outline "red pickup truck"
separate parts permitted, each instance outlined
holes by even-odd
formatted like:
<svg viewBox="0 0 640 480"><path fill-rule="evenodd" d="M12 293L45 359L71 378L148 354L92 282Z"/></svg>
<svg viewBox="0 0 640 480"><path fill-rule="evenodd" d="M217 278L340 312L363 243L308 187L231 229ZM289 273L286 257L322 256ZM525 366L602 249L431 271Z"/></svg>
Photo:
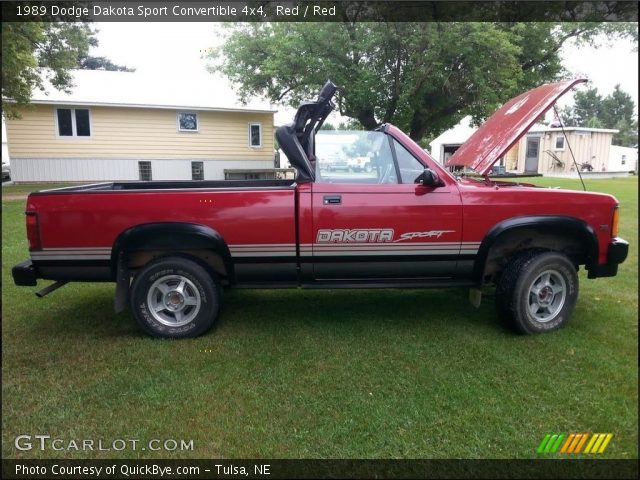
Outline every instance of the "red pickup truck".
<svg viewBox="0 0 640 480"><path fill-rule="evenodd" d="M295 181L190 181L114 182L36 192L28 196L26 214L30 259L12 268L16 285L35 286L38 278L57 281L37 293L41 297L69 281L116 282L115 306L118 312L129 303L139 326L154 337L190 337L202 334L212 326L218 314L221 286L265 288L288 287L321 288L482 286L495 284L498 315L521 333L549 332L565 324L572 312L578 295L578 267L584 265L590 278L613 276L628 254L628 243L618 237L618 202L610 195L540 188L520 183L493 181L488 176L494 163L566 92L581 79L540 86L507 102L450 158L448 164L472 168L485 178L455 177L396 127L386 124L371 132L352 133L352 144L343 151L370 158L372 167L361 172L332 172L322 167L322 148L316 134L332 108L336 87L328 81L315 101L302 103L293 123L280 127L275 135L297 173Z"/></svg>

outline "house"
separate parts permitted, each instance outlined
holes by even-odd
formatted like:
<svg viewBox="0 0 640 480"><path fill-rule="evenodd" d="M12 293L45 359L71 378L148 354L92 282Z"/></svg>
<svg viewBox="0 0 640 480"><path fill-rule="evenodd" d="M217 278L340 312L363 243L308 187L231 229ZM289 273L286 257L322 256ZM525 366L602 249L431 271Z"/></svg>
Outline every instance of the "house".
<svg viewBox="0 0 640 480"><path fill-rule="evenodd" d="M610 149L610 153L609 166L612 171L626 171L630 172L633 171L638 172L638 149L636 148L612 145Z"/></svg>
<svg viewBox="0 0 640 480"><path fill-rule="evenodd" d="M5 163L10 164L10 160L7 141L6 128L4 117L2 117L2 123L1 121L2 131L2 161L3 165Z"/></svg>
<svg viewBox="0 0 640 480"><path fill-rule="evenodd" d="M443 165L453 153L478 129L471 125L471 117L467 116L460 121L457 125L444 132L433 140L430 144L430 155Z"/></svg>
<svg viewBox="0 0 640 480"><path fill-rule="evenodd" d="M274 165L274 110L271 106L258 103L240 104L230 89L212 78L208 85L192 85L188 77L182 84L166 84L163 79L146 77L137 73L81 70L74 72L74 87L69 94L49 87L45 92L35 91L32 100L32 107L21 110L21 119L8 119L6 123L8 144L13 179L18 182L144 180L203 180L225 178L225 170L252 169L272 169Z"/></svg>
<svg viewBox="0 0 640 480"><path fill-rule="evenodd" d="M612 139L617 130L580 127L567 127L563 128L543 126L539 124L532 127L496 164L501 171L522 174L541 174L549 176L577 175L572 153L581 171L616 173L627 172L635 167L625 168L620 159L616 160L621 153L615 153L622 147L612 146ZM466 117L456 126L440 135L430 143L432 157L442 164L477 130L470 123L470 117ZM632 152L626 152L625 155L632 157Z"/></svg>
<svg viewBox="0 0 640 480"><path fill-rule="evenodd" d="M618 130L593 128L573 127L558 128L534 126L518 143L513 150L517 152L506 164L506 169L522 173L539 173L550 176L565 175L576 171L576 162L580 171L607 172L612 172L616 171L610 161L610 152L613 136Z"/></svg>

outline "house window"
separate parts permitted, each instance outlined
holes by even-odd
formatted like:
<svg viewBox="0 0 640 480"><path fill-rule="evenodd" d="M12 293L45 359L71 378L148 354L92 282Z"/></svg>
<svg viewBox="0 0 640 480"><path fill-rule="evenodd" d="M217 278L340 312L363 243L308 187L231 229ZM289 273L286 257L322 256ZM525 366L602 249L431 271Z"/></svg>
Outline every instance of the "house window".
<svg viewBox="0 0 640 480"><path fill-rule="evenodd" d="M191 162L191 166L192 180L204 180L204 177L203 162L199 161L193 161L195 162Z"/></svg>
<svg viewBox="0 0 640 480"><path fill-rule="evenodd" d="M625 165L626 163L626 155L622 155L621 158L621 165Z"/></svg>
<svg viewBox="0 0 640 480"><path fill-rule="evenodd" d="M250 147L262 147L262 140L261 123L253 123L249 125L249 143Z"/></svg>
<svg viewBox="0 0 640 480"><path fill-rule="evenodd" d="M57 133L59 137L91 137L91 121L89 109L61 108L56 109Z"/></svg>
<svg viewBox="0 0 640 480"><path fill-rule="evenodd" d="M198 118L196 113L184 112L179 113L177 118L179 131L187 131L198 132Z"/></svg>
<svg viewBox="0 0 640 480"><path fill-rule="evenodd" d="M144 181L151 181L152 179L152 171L151 162L149 161L139 161L138 163L139 175L139 180Z"/></svg>
<svg viewBox="0 0 640 480"><path fill-rule="evenodd" d="M555 150L564 150L565 148L565 137L562 135L558 135L555 139Z"/></svg>

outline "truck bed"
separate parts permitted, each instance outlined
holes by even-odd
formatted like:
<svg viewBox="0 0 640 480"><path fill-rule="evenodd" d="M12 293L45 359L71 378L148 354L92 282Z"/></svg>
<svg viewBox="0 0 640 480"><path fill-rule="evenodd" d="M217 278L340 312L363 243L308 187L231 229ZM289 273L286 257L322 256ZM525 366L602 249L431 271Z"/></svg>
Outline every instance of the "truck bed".
<svg viewBox="0 0 640 480"><path fill-rule="evenodd" d="M86 193L96 192L101 193L112 191L134 191L179 190L194 190L239 189L278 189L295 188L295 181L290 179L284 179L282 180L214 180L197 181L189 180L167 181L134 181L108 182L59 188L33 192L32 195L53 194Z"/></svg>

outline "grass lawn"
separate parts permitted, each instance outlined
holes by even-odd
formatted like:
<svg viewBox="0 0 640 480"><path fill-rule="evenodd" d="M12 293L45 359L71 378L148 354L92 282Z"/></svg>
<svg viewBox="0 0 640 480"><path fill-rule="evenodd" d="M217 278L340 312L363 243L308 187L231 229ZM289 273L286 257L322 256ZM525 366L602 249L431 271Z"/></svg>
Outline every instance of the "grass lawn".
<svg viewBox="0 0 640 480"><path fill-rule="evenodd" d="M609 432L615 434L602 458L637 458L638 448L638 182L636 178L587 181L588 190L612 193L621 201L621 235L631 243L630 255L616 277L590 280L580 271L581 292L571 323L556 333L536 336L517 336L503 329L497 321L492 297L485 296L478 311L467 302L467 290L233 290L225 292L220 320L210 333L194 340L155 340L140 333L129 312L113 314L113 284L70 284L41 300L32 295L38 289L13 286L10 267L28 257L23 214L24 200L2 201L2 315L2 458L188 458L539 458L535 450L546 433ZM108 445L114 439L193 439L194 451L157 452L132 450L100 452L17 451L14 446L15 436L44 434L63 439L103 439ZM580 188L579 181L542 178L529 180L542 185Z"/></svg>
<svg viewBox="0 0 640 480"><path fill-rule="evenodd" d="M36 184L30 183L20 184L2 185L2 195L17 195L26 194L30 193L34 191L52 189L66 187L76 185L81 185L78 183L65 183L42 183Z"/></svg>

